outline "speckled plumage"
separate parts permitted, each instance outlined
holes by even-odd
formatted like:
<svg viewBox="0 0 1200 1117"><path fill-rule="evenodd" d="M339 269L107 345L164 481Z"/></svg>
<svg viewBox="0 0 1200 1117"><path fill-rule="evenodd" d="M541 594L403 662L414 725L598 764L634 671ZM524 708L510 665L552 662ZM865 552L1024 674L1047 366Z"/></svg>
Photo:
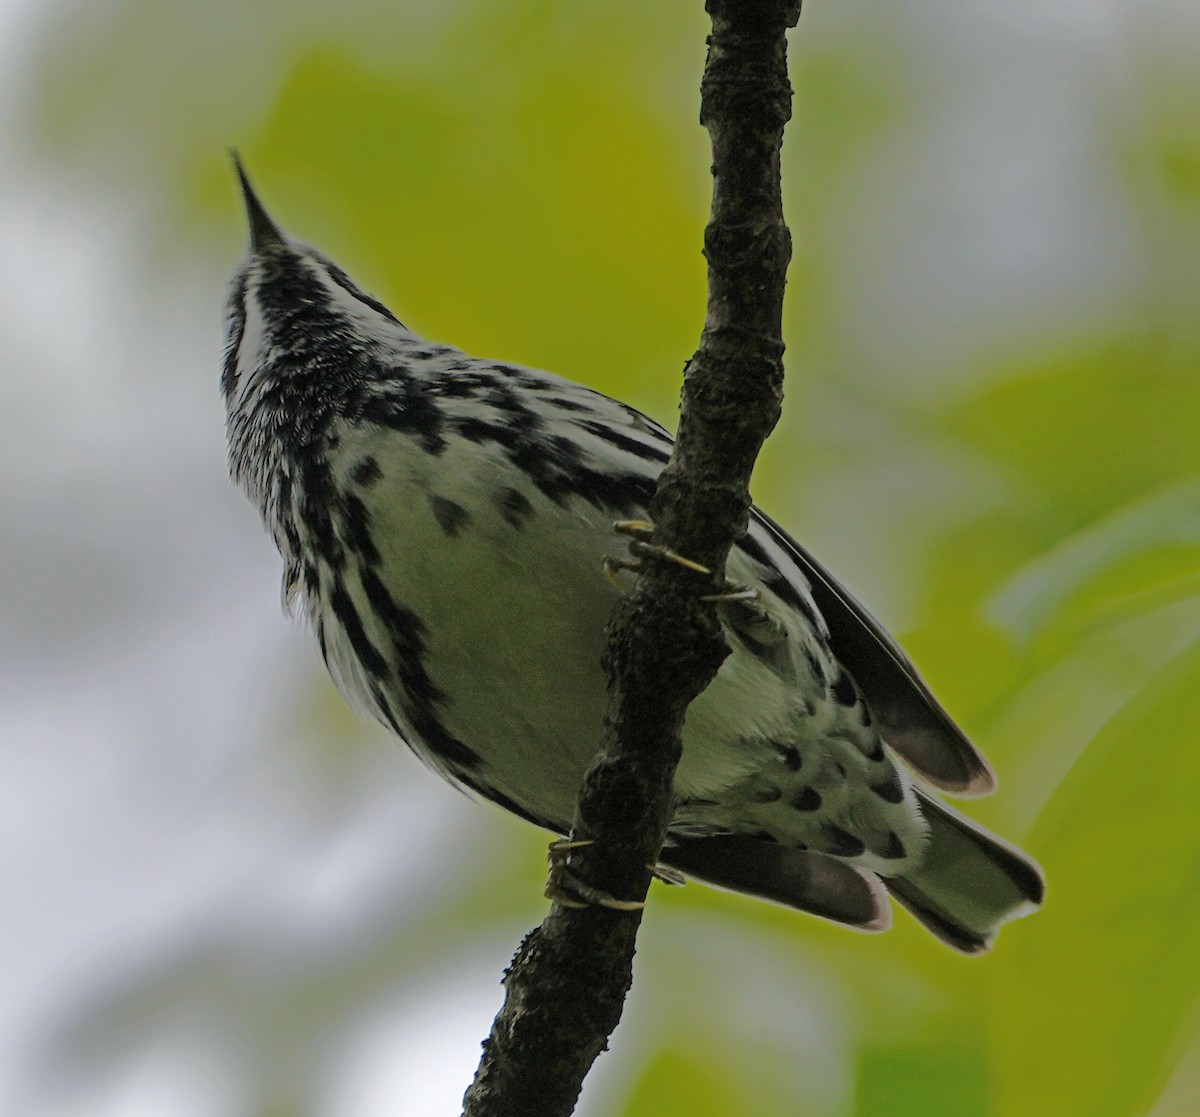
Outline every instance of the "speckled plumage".
<svg viewBox="0 0 1200 1117"><path fill-rule="evenodd" d="M223 373L232 474L261 512L284 560L285 595L311 622L332 676L351 705L388 726L446 778L552 831L566 832L580 780L598 745L606 688L600 663L604 626L619 591L600 573L601 558L615 550L614 518L642 518L671 445L669 433L630 407L551 374L476 358L417 337L316 251L282 235L243 180L252 233L252 252L235 274L228 302L229 333ZM747 534L730 555L727 577L758 592L756 602L723 602L719 613L733 653L689 712L675 785L677 806L663 862L705 879L868 929L884 928L891 918L880 878L933 931L960 950L983 950L999 924L1041 902L1042 881L1034 863L934 799L930 786L967 795L992 790L991 770L938 704L898 646L810 555L756 508Z"/></svg>

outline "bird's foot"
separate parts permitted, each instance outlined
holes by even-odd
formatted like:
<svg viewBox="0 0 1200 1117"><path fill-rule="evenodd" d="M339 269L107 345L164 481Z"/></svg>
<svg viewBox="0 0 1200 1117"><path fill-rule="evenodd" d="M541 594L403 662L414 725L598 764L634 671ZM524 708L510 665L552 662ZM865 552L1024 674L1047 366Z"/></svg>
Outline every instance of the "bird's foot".
<svg viewBox="0 0 1200 1117"><path fill-rule="evenodd" d="M621 570L636 572L641 571L645 560L670 562L703 575L712 575L711 569L664 546L653 542L655 527L652 522L643 520L624 520L613 523L614 531L632 538L627 548L634 557L633 561L608 557L603 560L603 567L606 577L621 589L616 577Z"/></svg>
<svg viewBox="0 0 1200 1117"><path fill-rule="evenodd" d="M727 581L721 592L705 596L701 599L717 604L722 617L733 630L760 648L778 648L783 646L787 638L786 630L779 620L770 613L762 602L759 590Z"/></svg>
<svg viewBox="0 0 1200 1117"><path fill-rule="evenodd" d="M645 901L621 900L578 879L566 866L571 850L592 845L592 840L559 839L550 844L547 856L550 865L550 869L544 894L547 898L565 907L576 909L598 906L617 911L637 911L645 908Z"/></svg>
<svg viewBox="0 0 1200 1117"><path fill-rule="evenodd" d="M699 598L703 601L715 603L740 603L761 612L761 606L756 606L760 596L757 589L729 581L726 581L724 586L719 593L704 595Z"/></svg>

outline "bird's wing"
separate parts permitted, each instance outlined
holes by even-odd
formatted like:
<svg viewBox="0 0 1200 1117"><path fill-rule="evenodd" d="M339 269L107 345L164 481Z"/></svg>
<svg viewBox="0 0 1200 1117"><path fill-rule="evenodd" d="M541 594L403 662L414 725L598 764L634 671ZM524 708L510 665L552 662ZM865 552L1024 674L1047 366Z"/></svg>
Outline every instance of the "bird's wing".
<svg viewBox="0 0 1200 1117"><path fill-rule="evenodd" d="M976 797L994 792L996 779L990 765L945 711L904 651L876 619L823 565L759 508L752 507L748 534L735 546L754 561L779 575L767 582L785 600L811 617L815 609L825 623L829 645L836 658L855 680L879 726L882 738L918 773L936 787L959 796ZM642 431L669 451L673 438L665 428L630 408L622 409L635 416Z"/></svg>
<svg viewBox="0 0 1200 1117"><path fill-rule="evenodd" d="M995 777L989 765L936 699L909 658L883 627L819 562L764 513L754 507L748 536L738 545L759 562L776 567L783 579L770 587L777 592L790 587L795 596L792 603L806 611L809 600L816 605L827 626L829 645L835 656L856 681L880 729L881 736L912 768L936 787L961 796L981 796L995 789ZM780 554L795 566L791 569L775 555ZM763 536L775 546L762 547Z"/></svg>

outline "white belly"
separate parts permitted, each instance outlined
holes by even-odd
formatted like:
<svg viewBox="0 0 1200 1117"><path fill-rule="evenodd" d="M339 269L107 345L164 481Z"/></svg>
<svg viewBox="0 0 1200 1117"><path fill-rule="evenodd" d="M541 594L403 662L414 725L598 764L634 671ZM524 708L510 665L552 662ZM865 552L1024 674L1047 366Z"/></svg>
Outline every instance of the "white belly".
<svg viewBox="0 0 1200 1117"><path fill-rule="evenodd" d="M371 428L347 427L341 436L335 470L346 478L369 456L377 463L374 482L353 489L363 501L375 554L369 565L396 604L420 620L423 667L438 697L432 704L438 729L470 749L470 765L454 764L400 695L383 709L357 649L324 604L310 610L326 636L326 657L339 687L351 703L393 725L422 758L460 784L485 786L529 815L561 830L569 824L580 782L600 743L607 685L601 665L605 626L619 592L601 570L603 557L623 554L625 541L612 530L613 513L571 496L560 506L541 493L493 444L455 440L434 456L411 440L367 435ZM733 651L708 689L689 709L675 791L680 801L706 804L680 813L679 824L696 828L762 828L796 842L829 817L855 818L859 801L876 809L865 788L867 762L861 728L840 724L841 708L833 701L814 701L824 686L812 676L812 654L823 654L803 621L756 581L749 559L732 556L729 578L759 588L763 603L788 630L790 660L772 667L732 640ZM337 575L353 602L369 642L386 654L393 633L370 606L358 558ZM798 814L789 801L809 786L820 786L823 808L819 815ZM754 800L764 769L777 781L779 794L773 803ZM803 775L782 763L784 744L803 757Z"/></svg>

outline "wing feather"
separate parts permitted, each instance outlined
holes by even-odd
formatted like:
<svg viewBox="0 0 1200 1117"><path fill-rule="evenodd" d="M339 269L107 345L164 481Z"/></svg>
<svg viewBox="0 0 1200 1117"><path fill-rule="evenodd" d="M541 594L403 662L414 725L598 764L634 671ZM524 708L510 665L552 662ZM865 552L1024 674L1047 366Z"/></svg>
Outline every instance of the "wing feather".
<svg viewBox="0 0 1200 1117"><path fill-rule="evenodd" d="M821 563L757 506L751 508L749 533L737 546L753 560L777 571L780 579L770 587L807 615L826 636L833 654L858 684L885 741L921 776L938 788L962 797L983 797L996 789L995 775L987 761L956 724L932 692L910 659L882 625ZM639 430L668 449L672 444L672 435L657 423L637 413ZM773 546L763 549L764 536Z"/></svg>
<svg viewBox="0 0 1200 1117"><path fill-rule="evenodd" d="M795 566L792 571L781 565L780 574L793 586L800 609L814 603L827 626L830 649L857 683L880 729L882 738L917 772L935 786L956 795L972 797L990 794L995 788L995 776L989 764L942 707L910 659L879 622L815 558L764 513L753 508L751 538L756 525Z"/></svg>

